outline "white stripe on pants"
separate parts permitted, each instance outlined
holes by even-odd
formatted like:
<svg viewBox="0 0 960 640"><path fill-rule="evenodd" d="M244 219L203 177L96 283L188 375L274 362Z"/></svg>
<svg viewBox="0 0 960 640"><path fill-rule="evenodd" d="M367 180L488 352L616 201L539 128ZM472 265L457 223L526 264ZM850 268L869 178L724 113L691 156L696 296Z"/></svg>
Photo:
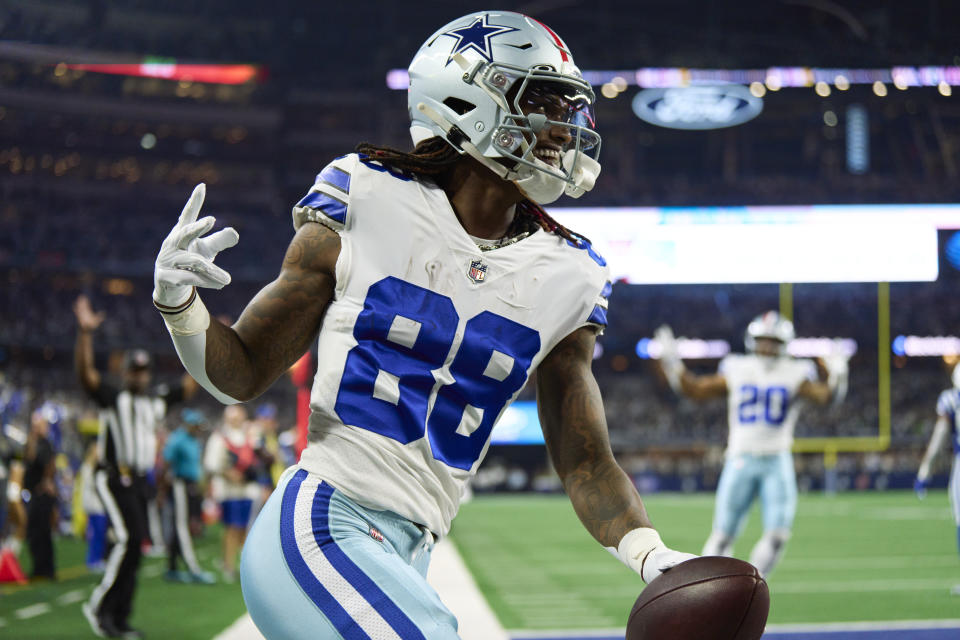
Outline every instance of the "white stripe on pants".
<svg viewBox="0 0 960 640"><path fill-rule="evenodd" d="M185 481L181 479L175 479L173 486L174 510L175 529L181 553L191 573L199 573L201 570L195 555L189 528L189 515L188 500Z"/></svg>
<svg viewBox="0 0 960 640"><path fill-rule="evenodd" d="M120 566L126 554L128 534L119 508L108 486L107 471L101 470L95 472L95 486L108 516L116 538L115 543L109 555L105 569L104 577L92 593L90 599L90 605L94 612L99 616L99 608L105 595L115 583Z"/></svg>

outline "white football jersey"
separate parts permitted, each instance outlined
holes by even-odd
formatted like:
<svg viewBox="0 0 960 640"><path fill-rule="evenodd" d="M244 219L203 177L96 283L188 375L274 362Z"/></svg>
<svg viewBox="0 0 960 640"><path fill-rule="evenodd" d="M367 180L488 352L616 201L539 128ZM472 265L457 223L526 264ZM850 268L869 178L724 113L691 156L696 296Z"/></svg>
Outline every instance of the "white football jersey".
<svg viewBox="0 0 960 640"><path fill-rule="evenodd" d="M786 357L772 358L749 354L731 354L722 359L718 372L725 377L728 389L728 419L729 425L728 454L749 453L764 455L791 450L794 430L799 412L797 393L804 380L817 380L816 366L811 360Z"/></svg>
<svg viewBox="0 0 960 640"><path fill-rule="evenodd" d="M582 326L605 327L609 286L607 265L586 242L578 246L542 229L515 243L483 253L460 224L443 190L428 179L409 177L355 153L336 159L318 175L316 183L294 209L294 225L316 220L340 233L341 251L336 267L336 288L319 335L319 365L312 389L309 443L299 463L365 507L393 511L443 536L448 531L466 483L484 457L494 423L522 389L532 371L559 341Z"/></svg>
<svg viewBox="0 0 960 640"><path fill-rule="evenodd" d="M960 417L958 410L960 407L960 389L952 388L943 391L938 398L937 409L937 415L948 418L950 429L950 437L954 454L960 454Z"/></svg>

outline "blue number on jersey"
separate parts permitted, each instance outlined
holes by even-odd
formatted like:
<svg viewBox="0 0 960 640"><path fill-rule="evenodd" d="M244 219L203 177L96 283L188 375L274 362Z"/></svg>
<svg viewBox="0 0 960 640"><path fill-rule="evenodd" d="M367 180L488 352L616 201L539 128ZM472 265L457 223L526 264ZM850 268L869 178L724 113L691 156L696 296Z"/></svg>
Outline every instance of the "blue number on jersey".
<svg viewBox="0 0 960 640"><path fill-rule="evenodd" d="M758 397L758 388L754 385L742 385L740 389L741 400L738 406L738 413L740 424L750 424L756 422L757 418L757 414L756 410Z"/></svg>
<svg viewBox="0 0 960 640"><path fill-rule="evenodd" d="M751 424L757 422L760 416L760 405L762 400L763 408L763 416L766 423L771 426L780 427L785 420L789 407L789 392L785 387L777 386L762 389L754 385L745 384L740 387L741 400L738 406L738 416L741 424Z"/></svg>
<svg viewBox="0 0 960 640"><path fill-rule="evenodd" d="M456 382L439 389L427 426L434 457L450 466L468 470L479 456L497 418L509 398L522 387L526 380L526 372L540 347L539 335L536 331L486 310L466 323L463 341L449 369ZM476 410L482 411L482 419L472 434L457 433L468 404Z"/></svg>
<svg viewBox="0 0 960 640"><path fill-rule="evenodd" d="M768 424L774 426L780 426L784 422L789 406L789 392L785 387L779 386L774 386L766 390L764 403L765 409L765 419Z"/></svg>
<svg viewBox="0 0 960 640"><path fill-rule="evenodd" d="M344 423L364 427L403 443L407 443L422 437L429 395L436 382L431 371L443 365L455 335L459 317L450 299L399 279L388 277L371 286L355 325L353 334L358 343L348 354L334 410ZM415 343L410 347L390 341L388 335L398 315L421 324ZM389 400L374 397L375 383L381 371L397 378L399 397L396 406Z"/></svg>
<svg viewBox="0 0 960 640"><path fill-rule="evenodd" d="M589 256L601 267L606 266L607 263L604 258L597 253L589 242L581 238L575 243L569 240L566 241L569 246L582 250L586 250Z"/></svg>
<svg viewBox="0 0 960 640"><path fill-rule="evenodd" d="M388 277L371 286L354 329L354 336L358 343L348 354L334 410L343 422L378 433L405 444L428 435L435 458L450 466L468 470L480 455L495 420L508 400L526 382L528 369L540 346L540 338L536 331L490 312L484 312L467 321L460 347L449 369L456 382L440 388L428 421L427 408L435 380L432 372L442 366L454 341L459 317L450 298L394 277ZM389 335L398 317L420 324L415 341L410 347L390 339ZM397 403L374 396L376 380L384 374L397 383ZM482 418L472 433L457 433L469 402L472 412L482 411Z"/></svg>

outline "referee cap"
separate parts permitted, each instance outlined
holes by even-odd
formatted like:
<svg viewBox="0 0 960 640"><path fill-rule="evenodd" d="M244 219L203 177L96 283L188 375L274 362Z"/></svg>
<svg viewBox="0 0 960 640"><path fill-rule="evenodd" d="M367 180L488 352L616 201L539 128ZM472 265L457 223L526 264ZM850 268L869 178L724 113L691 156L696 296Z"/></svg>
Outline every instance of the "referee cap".
<svg viewBox="0 0 960 640"><path fill-rule="evenodd" d="M124 367L128 370L138 370L149 369L152 363L152 359L150 355L146 350L140 349L134 349L126 352L124 360Z"/></svg>

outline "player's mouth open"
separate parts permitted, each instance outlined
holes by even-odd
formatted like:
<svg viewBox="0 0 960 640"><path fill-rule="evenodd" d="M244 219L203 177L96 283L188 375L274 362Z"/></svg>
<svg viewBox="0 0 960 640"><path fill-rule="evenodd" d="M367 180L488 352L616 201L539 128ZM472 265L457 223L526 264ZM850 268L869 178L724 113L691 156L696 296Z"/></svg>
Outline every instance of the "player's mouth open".
<svg viewBox="0 0 960 640"><path fill-rule="evenodd" d="M559 150L547 148L534 148L534 154L537 158L550 165L559 168L561 165L560 154Z"/></svg>

